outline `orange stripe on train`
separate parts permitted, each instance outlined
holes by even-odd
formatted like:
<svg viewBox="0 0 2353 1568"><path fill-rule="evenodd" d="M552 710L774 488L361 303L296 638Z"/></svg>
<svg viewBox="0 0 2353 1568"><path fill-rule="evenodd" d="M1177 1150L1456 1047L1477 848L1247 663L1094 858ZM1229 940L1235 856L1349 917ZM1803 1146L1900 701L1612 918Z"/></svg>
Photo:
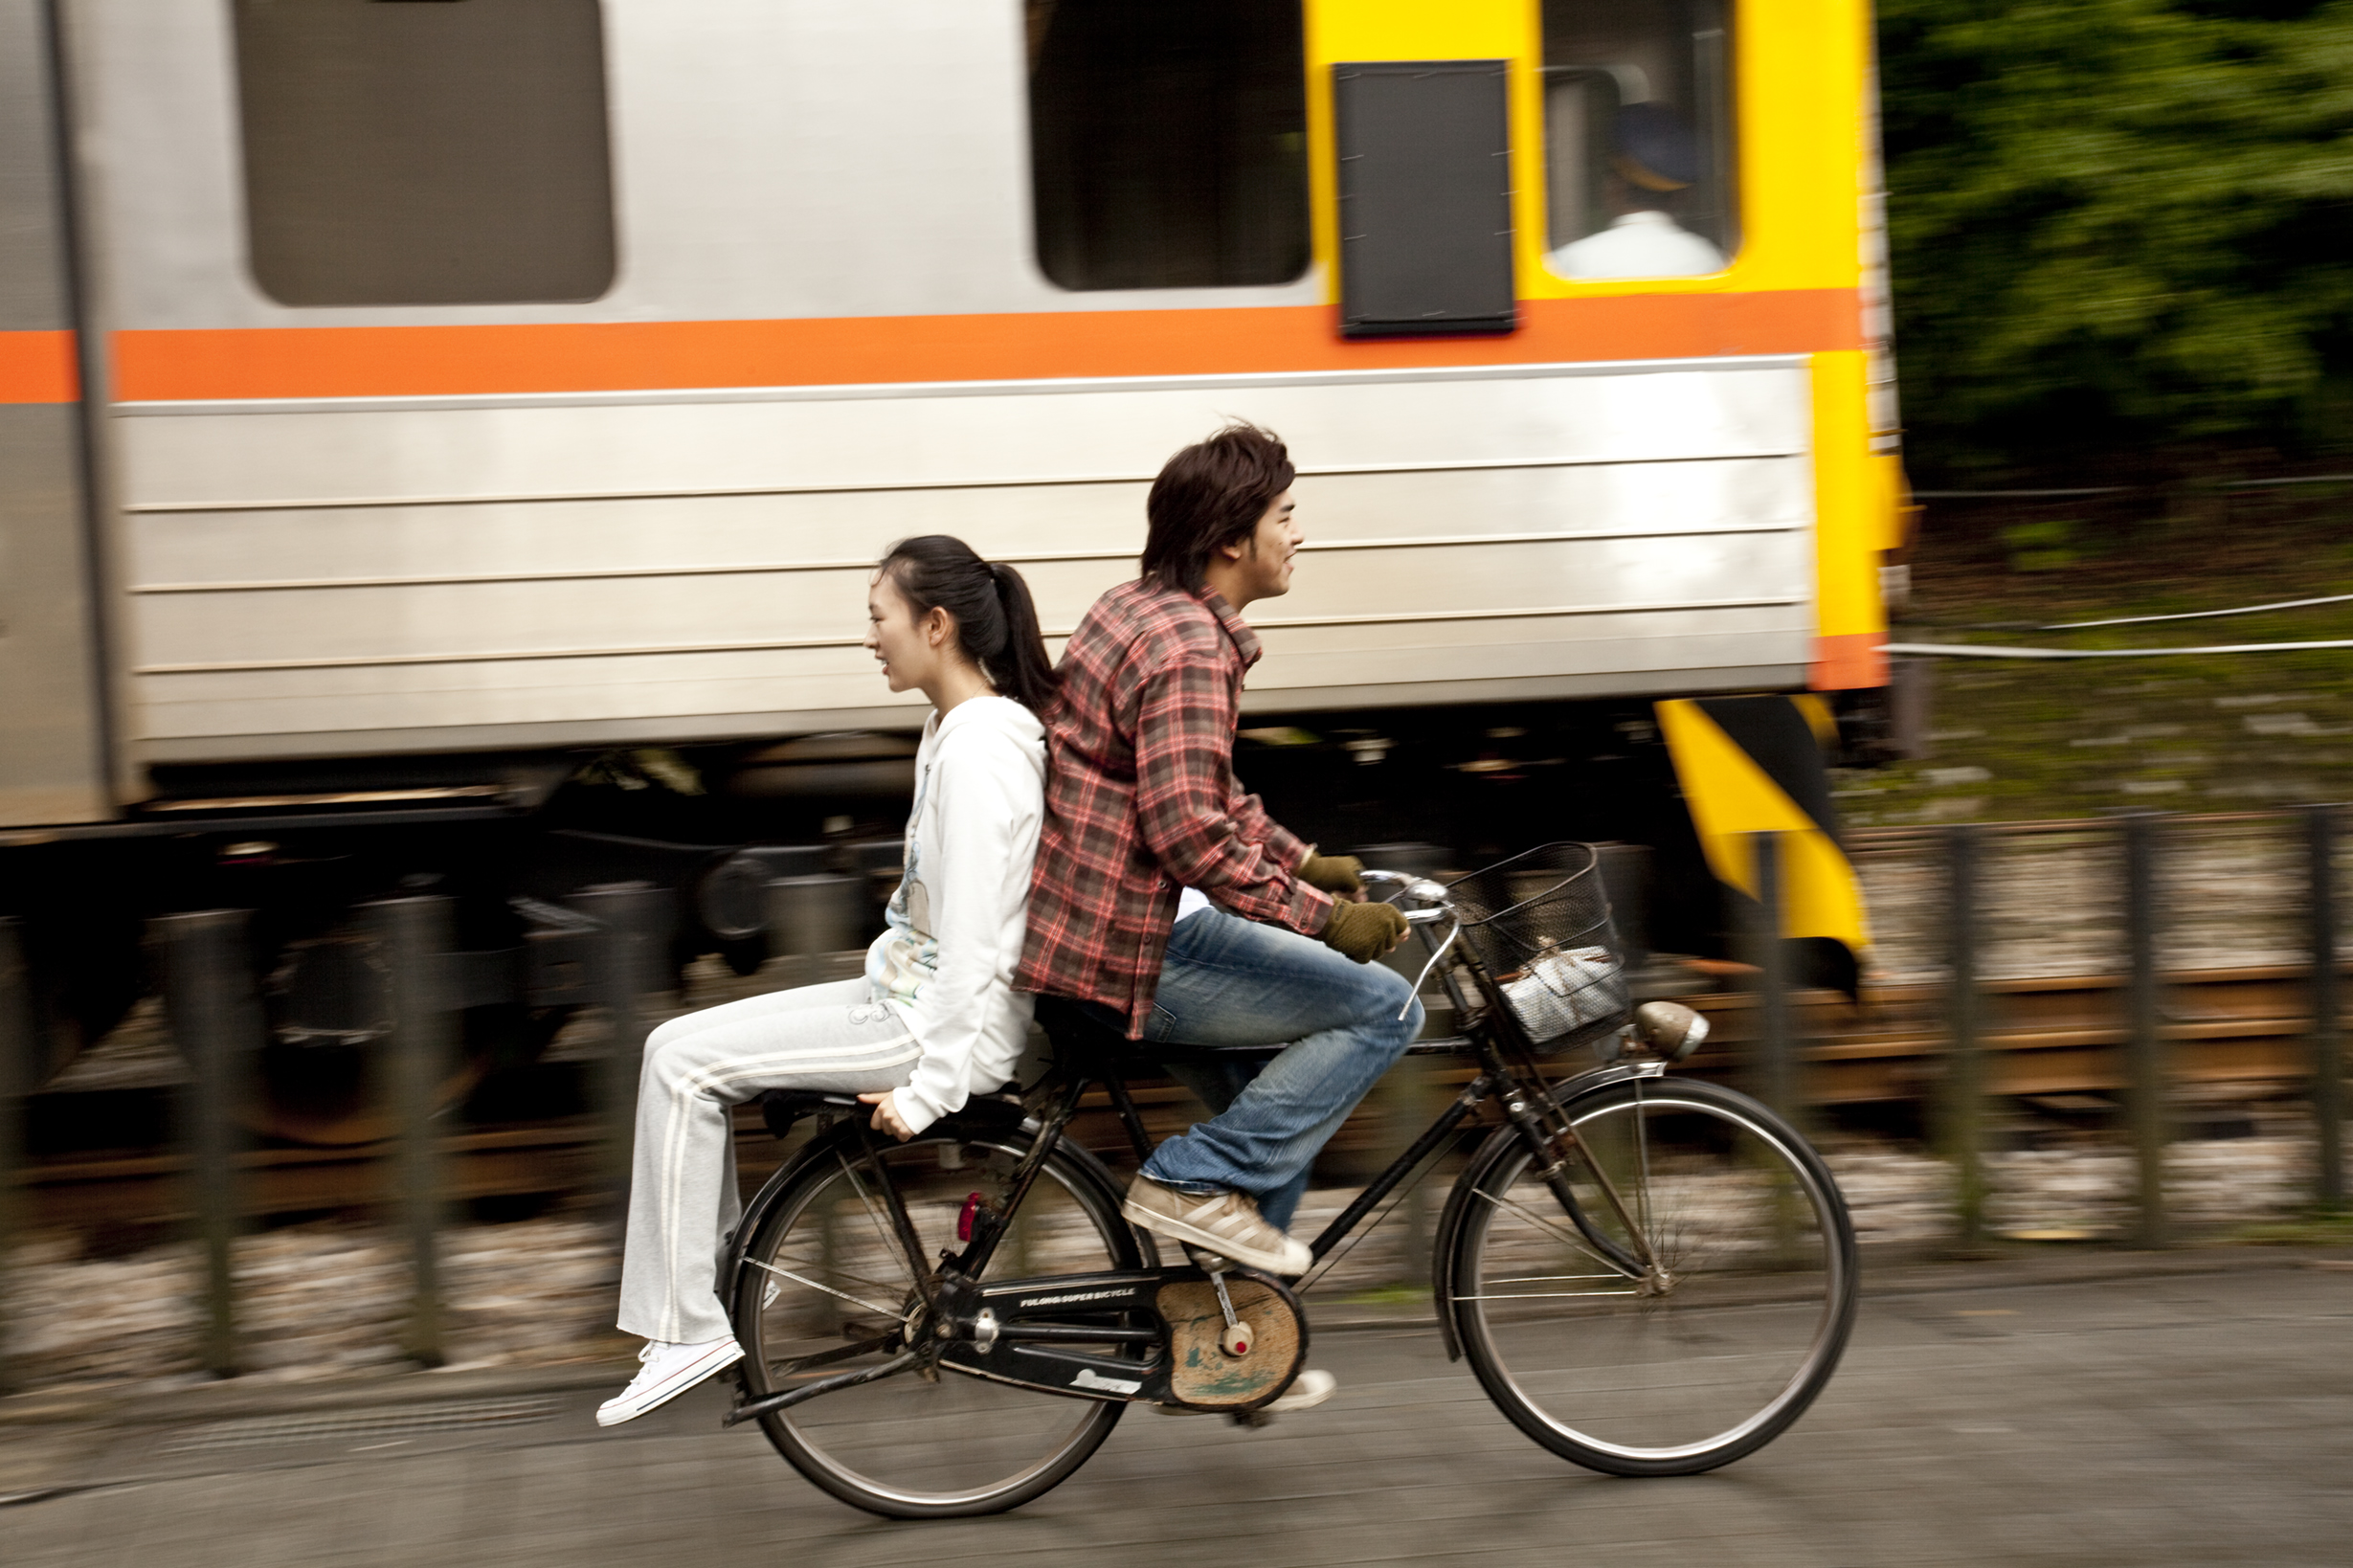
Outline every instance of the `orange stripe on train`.
<svg viewBox="0 0 2353 1568"><path fill-rule="evenodd" d="M1889 682L1888 659L1884 648L1889 637L1883 630L1858 633L1816 637L1816 654L1809 680L1810 688L1817 691L1884 687Z"/></svg>
<svg viewBox="0 0 2353 1568"><path fill-rule="evenodd" d="M0 404L71 403L80 397L75 332L68 330L0 330Z"/></svg>
<svg viewBox="0 0 2353 1568"><path fill-rule="evenodd" d="M1349 343L1337 337L1335 310L1321 306L651 323L130 330L114 334L116 395L123 401L482 394L696 388L1241 373L1811 352L1861 347L1858 297L1849 288L1522 301L1522 327L1508 336Z"/></svg>

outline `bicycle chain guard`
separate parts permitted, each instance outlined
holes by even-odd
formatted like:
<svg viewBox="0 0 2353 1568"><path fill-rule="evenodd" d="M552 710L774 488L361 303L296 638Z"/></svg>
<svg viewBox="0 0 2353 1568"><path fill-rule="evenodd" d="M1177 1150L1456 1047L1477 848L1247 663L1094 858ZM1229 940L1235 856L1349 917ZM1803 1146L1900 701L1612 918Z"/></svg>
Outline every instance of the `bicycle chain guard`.
<svg viewBox="0 0 2353 1568"><path fill-rule="evenodd" d="M1309 1338L1305 1315L1295 1295L1272 1277L1238 1270L1226 1273L1222 1279L1235 1316L1247 1328L1247 1348L1241 1355L1228 1355L1226 1316L1213 1281L1201 1275L1173 1277L1159 1288L1154 1305L1168 1327L1170 1351L1169 1388L1170 1402L1198 1409L1243 1410L1273 1398L1294 1378L1304 1362Z"/></svg>

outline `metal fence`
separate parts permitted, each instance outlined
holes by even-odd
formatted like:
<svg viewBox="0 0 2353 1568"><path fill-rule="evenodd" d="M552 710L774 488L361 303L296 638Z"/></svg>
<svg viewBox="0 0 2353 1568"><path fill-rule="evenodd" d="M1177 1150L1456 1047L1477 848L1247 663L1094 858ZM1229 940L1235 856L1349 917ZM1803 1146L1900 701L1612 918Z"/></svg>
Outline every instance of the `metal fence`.
<svg viewBox="0 0 2353 1568"><path fill-rule="evenodd" d="M2105 834L2115 840L2113 901L2121 935L2124 1119L2135 1168L2133 1242L2158 1247L2174 1240L2163 1186L2175 1045L2190 1036L2167 1016L2164 992L2182 973L2164 967L2169 925L2165 873L2168 850L2189 819L2137 812L2103 824L2065 823L2069 835ZM1983 961L1988 926L1983 869L1992 841L2020 830L1995 825L1959 825L1909 836L1935 845L1941 872L1934 944L1941 947L1942 1037L1937 1050L1940 1069L1926 1090L1933 1144L1954 1172L1952 1237L1966 1247L1987 1238L1988 976ZM2342 808L2319 804L2290 814L2232 814L2232 821L2261 820L2294 828L2300 840L2301 877L2281 894L2299 925L2307 992L2306 1076L2315 1152L2310 1201L2325 1211L2343 1204L2342 1001L2338 909ZM1805 1043L1797 1025L1781 930L1778 835L1758 835L1757 1034L1748 1069L1751 1090L1784 1112L1802 1116L1807 1106Z"/></svg>
<svg viewBox="0 0 2353 1568"><path fill-rule="evenodd" d="M594 1087L601 1131L598 1187L616 1230L625 1211L637 1079L661 974L670 894L648 885L584 890L570 901L571 917L522 950L466 952L457 947L454 899L429 896L394 898L363 908L380 953L389 1032L382 1043L381 1083L397 1127L393 1186L413 1275L402 1350L421 1366L445 1360L438 1240L446 1219L442 1138L437 1090L455 1064L465 1008L512 999L601 1004L610 1037ZM241 1191L247 1110L254 1098L266 1028L248 941L250 910L217 909L162 915L148 926L171 1036L190 1071L176 1109L176 1135L185 1156L189 1213L205 1260L200 1366L223 1378L241 1371L233 1243L250 1209ZM0 1303L20 1219L28 1081L39 1045L19 923L0 918ZM0 1389L9 1385L11 1367L0 1355Z"/></svg>
<svg viewBox="0 0 2353 1568"><path fill-rule="evenodd" d="M454 1064L463 1009L500 998L602 1006L611 1028L594 1085L600 1130L599 1196L616 1231L624 1213L638 1073L660 992L668 893L635 885L585 891L570 901L569 918L526 951L488 954L458 952L453 900L399 897L367 907L384 968L390 1020L381 1081L399 1131L393 1160L396 1207L413 1266L404 1352L418 1363L437 1366L445 1356L438 1247L447 1184L436 1090ZM201 1365L217 1376L238 1372L238 1312L231 1250L249 1209L240 1197L243 1107L253 1093L266 1026L250 957L246 910L202 910L161 916L150 927L171 1034L190 1071L178 1107L190 1212L206 1262ZM1986 1237L1988 1071L1983 863L1999 827L1959 826L1934 831L1941 870L1943 1028L1939 1073L1928 1087L1937 1150L1955 1171L1950 1229L1956 1243L1975 1246ZM2152 814L2071 828L2114 835L2123 932L2126 1120L2138 1172L2135 1241L2152 1246L2170 1241L2163 1182L2171 1028L2164 1014L2163 867L2176 820ZM2304 845L2300 913L2309 963L2309 1103L2319 1158L2311 1201L2331 1209L2343 1203L2338 921L2339 810L2314 806L2291 817ZM1808 1107L1807 1053L1779 917L1782 854L1775 835L1759 835L1755 1039L1742 1067L1761 1099L1802 1116ZM21 1222L26 1106L34 1062L41 1059L20 934L13 921L0 920L0 1271ZM838 944L843 920L820 921L791 951ZM784 881L772 889L777 906L809 904L808 890Z"/></svg>

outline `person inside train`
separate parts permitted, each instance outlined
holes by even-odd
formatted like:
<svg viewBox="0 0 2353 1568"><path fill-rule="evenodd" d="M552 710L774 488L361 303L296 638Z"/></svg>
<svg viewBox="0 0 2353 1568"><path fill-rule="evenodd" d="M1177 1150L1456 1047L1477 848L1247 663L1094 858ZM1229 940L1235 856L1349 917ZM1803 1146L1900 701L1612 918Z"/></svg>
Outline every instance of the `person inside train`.
<svg viewBox="0 0 2353 1568"><path fill-rule="evenodd" d="M1057 685L1027 585L1013 567L984 561L959 539L932 534L895 544L869 584L866 642L892 692L920 689L932 706L917 752L915 792L905 839L903 876L859 978L763 995L667 1021L648 1041L640 1082L617 1326L647 1340L639 1376L596 1413L600 1426L632 1421L742 1358L717 1290L717 1268L741 1211L733 1166L730 1107L769 1088L796 1087L855 1094L873 1105L872 1126L904 1140L1011 1077L1030 1022L1034 998L1013 988L1042 818L1045 750L1042 716Z"/></svg>
<svg viewBox="0 0 2353 1568"><path fill-rule="evenodd" d="M1141 1228L1278 1275L1298 1276L1312 1263L1309 1247L1286 1234L1317 1152L1419 1032L1423 1015L1407 980L1373 960L1396 947L1407 925L1394 906L1364 902L1356 858L1323 855L1281 826L1235 782L1231 757L1243 682L1262 648L1242 612L1289 591L1300 543L1287 449L1270 432L1237 423L1173 456L1151 486L1141 576L1104 593L1079 623L1059 667L1061 692L1048 719L1050 768L1019 987L1078 999L1133 1039L1221 1046L1285 1046L1263 1069L1182 1074L1216 1114L1155 1148L1132 1183L1122 1212Z"/></svg>
<svg viewBox="0 0 2353 1568"><path fill-rule="evenodd" d="M1614 120L1614 152L1607 176L1607 191L1616 216L1609 227L1557 248L1549 258L1552 269L1567 277L1589 279L1694 277L1723 270L1727 260L1714 243L1682 227L1675 213L1700 174L1696 141L1683 118L1668 105L1647 101L1621 105Z"/></svg>

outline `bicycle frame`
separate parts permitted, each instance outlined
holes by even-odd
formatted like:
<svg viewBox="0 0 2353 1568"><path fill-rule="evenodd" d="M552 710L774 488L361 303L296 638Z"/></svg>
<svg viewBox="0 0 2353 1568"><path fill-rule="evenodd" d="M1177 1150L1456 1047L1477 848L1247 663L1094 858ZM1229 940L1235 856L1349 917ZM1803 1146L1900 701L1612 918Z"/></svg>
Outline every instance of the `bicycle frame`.
<svg viewBox="0 0 2353 1568"><path fill-rule="evenodd" d="M1155 1298L1169 1284L1206 1278L1197 1266L1179 1266L979 1283L1002 1235L1094 1085L1104 1086L1140 1161L1152 1148L1117 1062L1065 1066L1044 1118L1020 1124L1033 1140L1011 1176L1001 1211L979 1207L965 1247L928 1269L899 1190L883 1176L885 1142L868 1127L863 1107L845 1096L810 1096L828 1110L848 1114L835 1157L856 1156L871 1170L924 1300L918 1321L904 1333L902 1353L882 1365L818 1381L736 1407L726 1419L728 1425L774 1413L828 1393L917 1368L937 1367L1066 1397L1171 1404L1168 1355L1144 1362L1081 1351L1078 1346L1169 1344ZM1662 1060L1633 1060L1602 1064L1554 1084L1475 955L1465 949L1457 957L1478 994L1475 1007L1450 967L1438 971L1468 1034L1417 1054L1476 1054L1481 1069L1411 1144L1397 1155L1309 1244L1317 1264L1299 1288L1310 1289L1361 1222L1444 1148L1490 1099L1501 1095L1504 1119L1490 1148L1508 1131L1541 1163L1539 1173L1570 1220L1603 1264L1639 1282L1660 1273L1645 1235L1599 1161L1587 1156L1562 1109L1571 1099L1611 1083L1664 1074ZM1572 1157L1585 1167L1634 1251L1601 1232L1585 1214L1567 1179ZM1437 1310L1449 1358L1460 1358L1460 1333L1445 1258L1438 1259ZM1298 1313L1303 1350L1307 1319L1295 1294L1271 1277L1237 1268L1228 1277L1246 1277L1280 1293ZM1470 1183L1463 1179L1448 1199L1449 1222ZM1455 940L1451 933L1430 945L1434 966ZM993 1131L1001 1136L1012 1107L997 1106ZM886 1349L894 1335L858 1349Z"/></svg>
<svg viewBox="0 0 2353 1568"><path fill-rule="evenodd" d="M728 1425L787 1409L831 1392L929 1365L1062 1396L1129 1402L1182 1403L1170 1395L1168 1356L1141 1362L1089 1352L1082 1346L1167 1344L1155 1299L1166 1286L1206 1278L1190 1264L979 1283L1010 1221L1074 1118L1086 1090L1100 1082L1117 1102L1127 1097L1120 1074L1075 1072L1062 1082L1046 1118L1021 1124L1032 1144L1012 1172L1002 1212L978 1209L970 1243L928 1271L913 1249L913 1227L896 1185L879 1177L885 1142L855 1113L829 1139L828 1154L870 1166L890 1224L924 1287L926 1311L890 1361L738 1405L725 1420ZM1653 1060L1600 1065L1552 1086L1520 1080L1499 1058L1489 1062L1405 1150L1400 1153L1310 1244L1320 1265L1494 1096L1509 1089L1506 1131L1522 1139L1542 1139L1541 1121L1578 1094L1622 1080L1660 1076L1666 1064ZM1442 1257L1436 1302L1449 1358L1460 1358L1460 1336ZM1246 1278L1280 1293L1299 1315L1304 1349L1307 1312L1292 1290L1268 1276L1237 1267L1227 1278ZM1588 1240L1607 1247L1567 1195L1565 1178L1555 1176L1569 1215ZM1630 1278L1642 1278L1644 1267L1611 1245L1605 1259ZM891 1348L890 1337L831 1354ZM1470 1042L1484 1058L1497 1055L1475 1034ZM1447 1208L1452 1213L1466 1186L1459 1181ZM1560 1165L1539 1140L1529 1146ZM1300 1287L1311 1289L1319 1269Z"/></svg>

